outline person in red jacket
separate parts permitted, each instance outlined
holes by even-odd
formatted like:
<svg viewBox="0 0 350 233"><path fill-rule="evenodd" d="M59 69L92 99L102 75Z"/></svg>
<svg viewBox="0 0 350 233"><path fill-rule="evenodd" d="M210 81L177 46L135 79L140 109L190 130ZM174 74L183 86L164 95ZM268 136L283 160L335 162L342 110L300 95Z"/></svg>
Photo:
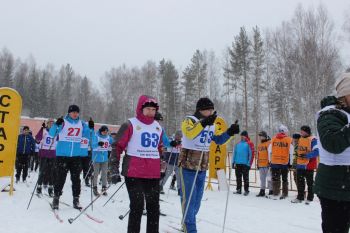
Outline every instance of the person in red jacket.
<svg viewBox="0 0 350 233"><path fill-rule="evenodd" d="M160 188L161 162L160 157L162 145L162 136L163 132L162 128L158 122L154 120L155 114L159 110L159 106L155 98L143 95L139 98L136 113L136 117L130 119L125 123L121 125L116 137L116 148L112 155L118 158L123 151L126 151L123 161L122 168L122 174L125 178L125 181L130 201L130 213L128 223L128 233L136 233L140 232L140 227L144 203L146 199L147 221L147 232L159 233L159 202Z"/></svg>

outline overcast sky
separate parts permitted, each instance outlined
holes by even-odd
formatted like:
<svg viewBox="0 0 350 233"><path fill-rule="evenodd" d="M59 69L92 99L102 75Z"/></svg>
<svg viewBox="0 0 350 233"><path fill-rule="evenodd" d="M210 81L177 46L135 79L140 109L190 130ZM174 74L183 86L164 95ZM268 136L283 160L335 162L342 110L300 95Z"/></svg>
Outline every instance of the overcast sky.
<svg viewBox="0 0 350 233"><path fill-rule="evenodd" d="M53 63L57 69L63 64L70 63L75 71L96 80L112 67L120 65L124 63L129 66L142 65L149 59L159 62L162 58L171 59L176 66L184 68L189 62L196 49L213 49L220 57L225 47L231 44L234 35L238 33L240 27L244 25L249 29L256 25L263 29L276 27L284 20L290 20L299 1L289 0L239 0L122 0L61 0L57 1L39 0L0 0L0 48L7 47L16 57L27 58L29 54L33 55L38 65L43 66L48 63ZM329 0L325 1L311 0L302 0L303 7L316 6L321 2L325 5L339 30L344 20L344 11L350 7L350 0Z"/></svg>

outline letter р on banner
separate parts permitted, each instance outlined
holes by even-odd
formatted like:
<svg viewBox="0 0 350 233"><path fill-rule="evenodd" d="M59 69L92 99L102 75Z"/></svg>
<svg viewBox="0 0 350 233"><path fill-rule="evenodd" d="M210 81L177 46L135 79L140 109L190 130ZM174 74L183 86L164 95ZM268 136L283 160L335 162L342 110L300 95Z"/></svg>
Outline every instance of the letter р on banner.
<svg viewBox="0 0 350 233"><path fill-rule="evenodd" d="M208 184L206 188L212 190L211 181L212 178L217 179L217 170L223 169L226 170L226 164L227 148L226 144L221 145L217 145L214 141L211 141L209 155L209 179ZM227 131L227 125L225 121L222 117L217 117L215 121L215 130L214 135L219 135Z"/></svg>
<svg viewBox="0 0 350 233"><path fill-rule="evenodd" d="M5 87L0 89L0 177L11 177L10 196L13 192L13 182L14 168L16 156L17 143L19 131L20 124L20 120L22 108L22 98L16 90L9 88Z"/></svg>

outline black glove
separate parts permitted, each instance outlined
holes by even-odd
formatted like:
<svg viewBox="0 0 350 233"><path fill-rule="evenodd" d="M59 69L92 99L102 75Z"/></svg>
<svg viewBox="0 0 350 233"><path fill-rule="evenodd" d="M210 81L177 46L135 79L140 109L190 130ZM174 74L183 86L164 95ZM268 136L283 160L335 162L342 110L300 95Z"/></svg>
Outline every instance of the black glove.
<svg viewBox="0 0 350 233"><path fill-rule="evenodd" d="M62 125L64 121L63 117L61 117L56 120L56 125L58 126Z"/></svg>
<svg viewBox="0 0 350 233"><path fill-rule="evenodd" d="M202 120L201 119L201 124L203 127L204 128L209 125L209 126L214 124L216 117L217 119L217 115L216 110L213 114L206 118Z"/></svg>
<svg viewBox="0 0 350 233"><path fill-rule="evenodd" d="M90 129L94 129L94 122L90 116L90 120L88 121L88 125Z"/></svg>
<svg viewBox="0 0 350 233"><path fill-rule="evenodd" d="M232 136L239 133L240 132L239 123L238 125L238 120L236 120L236 122L230 126L227 130L227 134L230 136Z"/></svg>
<svg viewBox="0 0 350 233"><path fill-rule="evenodd" d="M174 140L170 142L170 146L172 147L176 147L177 146L177 142Z"/></svg>
<svg viewBox="0 0 350 233"><path fill-rule="evenodd" d="M46 128L45 120L42 124L42 128Z"/></svg>
<svg viewBox="0 0 350 233"><path fill-rule="evenodd" d="M103 146L104 144L104 142L100 141L99 143L98 141L98 146Z"/></svg>
<svg viewBox="0 0 350 233"><path fill-rule="evenodd" d="M291 169L292 167L292 165L290 164L288 164L288 169Z"/></svg>

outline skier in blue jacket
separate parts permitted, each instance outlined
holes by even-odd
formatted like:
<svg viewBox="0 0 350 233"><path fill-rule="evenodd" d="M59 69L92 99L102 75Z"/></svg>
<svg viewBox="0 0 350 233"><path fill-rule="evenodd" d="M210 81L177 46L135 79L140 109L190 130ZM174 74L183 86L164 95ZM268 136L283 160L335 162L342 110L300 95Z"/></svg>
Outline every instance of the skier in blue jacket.
<svg viewBox="0 0 350 233"><path fill-rule="evenodd" d="M94 134L92 142L92 160L94 169L93 178L93 191L96 196L100 195L97 189L97 182L99 173L101 172L102 184L102 193L103 195L107 195L107 182L108 160L108 151L110 146L113 142L113 140L108 134L109 130L107 126L101 126L101 127L96 134Z"/></svg>
<svg viewBox="0 0 350 233"><path fill-rule="evenodd" d="M62 189L63 189L68 171L70 172L72 183L73 203L73 207L77 209L81 209L79 198L81 190L81 183L80 179L81 167L81 156L87 156L87 153L81 153L85 143L83 139L89 137L91 131L94 127L94 123L92 119L89 120L88 124L80 119L79 116L80 108L76 105L71 105L68 109L68 113L64 118L62 117L58 118L55 124L51 127L49 132L50 136L54 137L58 135L58 139L56 147L56 171L54 185L54 196L52 206L53 209L58 209L59 205L59 199L62 194Z"/></svg>
<svg viewBox="0 0 350 233"><path fill-rule="evenodd" d="M236 190L236 194L240 194L242 193L241 188L242 190L242 177L243 175L244 185L244 190L245 190L244 194L246 197L249 193L249 177L250 163L252 156L252 152L249 145L247 141L248 133L247 131L242 131L241 136L241 141L235 145L234 151L234 155L232 159L232 167L235 168L236 179L237 185Z"/></svg>

